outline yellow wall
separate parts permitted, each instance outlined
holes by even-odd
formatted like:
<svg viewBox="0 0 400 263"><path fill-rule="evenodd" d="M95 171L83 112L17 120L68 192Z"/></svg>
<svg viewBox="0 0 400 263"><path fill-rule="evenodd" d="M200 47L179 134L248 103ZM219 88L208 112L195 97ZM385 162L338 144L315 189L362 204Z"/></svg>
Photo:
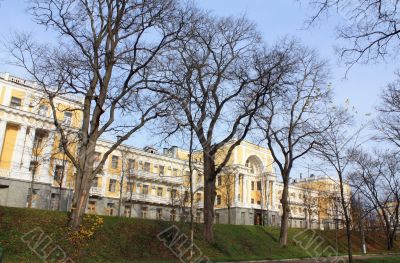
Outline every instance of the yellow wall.
<svg viewBox="0 0 400 263"><path fill-rule="evenodd" d="M8 124L6 128L5 136L3 146L3 148L1 152L0 167L1 168L6 169L11 167L12 158L17 135L20 128L16 125L10 124Z"/></svg>
<svg viewBox="0 0 400 263"><path fill-rule="evenodd" d="M5 96L6 87L2 86L4 87L0 87L0 104L6 105L7 104L3 101Z"/></svg>
<svg viewBox="0 0 400 263"><path fill-rule="evenodd" d="M23 91L17 89L13 89L11 92L11 97L16 97L22 100L22 106L24 102L23 101L25 97L26 93ZM7 104L10 102L4 102Z"/></svg>

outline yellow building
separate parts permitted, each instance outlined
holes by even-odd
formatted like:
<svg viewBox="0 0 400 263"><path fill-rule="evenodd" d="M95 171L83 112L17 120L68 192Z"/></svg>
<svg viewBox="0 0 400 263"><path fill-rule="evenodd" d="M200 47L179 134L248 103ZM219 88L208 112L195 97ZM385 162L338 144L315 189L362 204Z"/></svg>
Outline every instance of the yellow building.
<svg viewBox="0 0 400 263"><path fill-rule="evenodd" d="M0 74L0 205L9 206L26 207L33 179L33 207L45 209L54 209L69 210L71 201L74 181L74 167L67 159L64 154L54 127L50 109L35 84L7 74ZM122 145L110 155L103 168L93 182L86 212L114 216L120 212L122 216L138 217L165 220L184 220L188 218L190 196L188 159L189 155L187 151L174 147L159 152L151 146L141 149L126 145ZM248 224L262 224L263 221L273 225L279 225L281 213L280 196L282 192L282 186L274 173L272 156L266 148L247 142L242 142L233 152L227 166L216 180L217 192L215 204L215 223ZM316 180L304 180L290 185L291 221L293 227L307 227L306 221L318 221L313 227L321 227L321 223L331 219L331 213L310 214L311 220L307 220L305 209L309 203L305 203L304 195L317 196L328 189L317 187ZM58 109L57 116L62 123L73 134L79 131L81 120L79 112L67 109L81 107L81 102L78 98L60 97L55 100ZM202 152L195 152L193 156L194 168L193 179L195 218L197 222L202 222L203 195ZM111 146L113 142L100 140L96 146L96 157L98 161ZM229 144L216 155L222 160ZM321 180L319 182L323 187L331 187L329 183ZM321 207L329 208L328 203L323 203L320 198ZM76 145L70 145L73 152Z"/></svg>

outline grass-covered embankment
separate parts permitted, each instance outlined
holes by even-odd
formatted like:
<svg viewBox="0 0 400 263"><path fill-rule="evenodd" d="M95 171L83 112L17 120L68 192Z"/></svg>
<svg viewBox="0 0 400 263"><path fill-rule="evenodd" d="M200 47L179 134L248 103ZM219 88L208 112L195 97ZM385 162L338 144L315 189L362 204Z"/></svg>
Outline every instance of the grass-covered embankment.
<svg viewBox="0 0 400 263"><path fill-rule="evenodd" d="M170 226L172 222L112 217L91 217L86 220L86 226L81 234L73 235L66 227L67 213L30 209L0 207L0 246L4 251L4 262L41 262L37 255L35 255L21 239L23 235L38 227L51 237L53 244L59 245L75 262L178 262L175 256L156 238L157 234ZM252 226L216 225L215 230L216 239L214 244L207 244L202 237L202 224L195 225L195 244L211 259L215 261L231 261L268 259L301 258L313 256L313 252L302 249L293 239L302 229L289 229L289 243L287 248L280 248L278 244L279 229L270 227ZM382 235L376 232L372 232L367 234L367 247L369 253L385 253L385 241ZM325 242L320 248L325 248L329 245L336 248L336 235L334 231L316 232ZM337 234L338 242L338 249L340 253L345 253L346 244L343 230ZM353 238L355 253L360 253L360 243L359 238L356 233ZM188 231L188 225L176 223L178 227L184 231ZM94 223L98 226L93 228L88 226ZM298 235L296 239L307 238ZM398 243L395 251L399 251ZM304 235L311 235L311 232Z"/></svg>

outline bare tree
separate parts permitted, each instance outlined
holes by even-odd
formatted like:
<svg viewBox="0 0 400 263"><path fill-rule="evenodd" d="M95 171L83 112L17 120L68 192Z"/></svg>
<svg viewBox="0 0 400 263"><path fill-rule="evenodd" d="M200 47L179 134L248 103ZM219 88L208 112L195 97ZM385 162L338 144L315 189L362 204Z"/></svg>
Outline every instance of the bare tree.
<svg viewBox="0 0 400 263"><path fill-rule="evenodd" d="M258 115L257 124L262 134L262 140L265 140L282 177L284 187L281 200L283 211L281 222L280 238L279 241L281 246L286 246L287 240L288 219L290 210L288 200L289 179L294 163L300 158L307 154L314 147L316 135L327 129L331 124L327 118L326 114L330 100L330 89L325 81L327 76L325 63L317 58L315 52L299 45L291 41L289 45L291 52L288 59L288 76L282 83L278 92L270 89L266 104Z"/></svg>
<svg viewBox="0 0 400 263"><path fill-rule="evenodd" d="M29 170L31 174L31 179L29 192L28 197L28 208L32 208L34 196L34 192L35 182L37 179L37 174L40 169L45 163L49 163L52 157L52 152L51 152L53 144L53 139L49 138L49 131L38 129L36 129L35 133L31 136L27 136L26 140L31 140L32 144L32 148L27 150L31 152L31 158L29 166Z"/></svg>
<svg viewBox="0 0 400 263"><path fill-rule="evenodd" d="M400 43L399 39L400 33L399 25L400 21L400 3L396 1L368 0L357 0L353 1L339 0L309 0L312 6L316 12L314 14L308 22L312 24L323 15L327 14L331 11L337 12L345 18L345 22L338 27L338 37L346 41L344 46L339 49L340 56L345 59L347 64L351 66L355 63L360 62L374 62L380 59L396 55Z"/></svg>
<svg viewBox="0 0 400 263"><path fill-rule="evenodd" d="M217 191L221 196L222 200L224 200L224 202L227 208L228 218L228 224L231 224L231 208L233 203L234 197L234 189L236 181L236 168L229 167L225 167L222 172L219 176L221 184L218 184Z"/></svg>
<svg viewBox="0 0 400 263"><path fill-rule="evenodd" d="M360 193L361 192L357 191L357 198L352 198L351 210L352 212L352 221L354 222L353 227L353 229L358 229L360 233L361 245L361 250L363 254L367 253L366 249L365 232L365 224L364 224L366 213L366 202L362 202L365 201L361 199Z"/></svg>
<svg viewBox="0 0 400 263"><path fill-rule="evenodd" d="M400 162L397 154L389 151L383 153L379 152L375 152L373 157L368 153L362 151L358 151L354 159L356 165L352 178L359 191L369 202L378 215L384 227L387 241L387 249L390 250L394 248L394 242L399 223L400 201L400 176L399 172L400 168Z"/></svg>
<svg viewBox="0 0 400 263"><path fill-rule="evenodd" d="M124 197L124 187L123 187L126 180L127 174L129 174L129 168L127 164L128 160L127 155L128 151L123 147L125 146L120 146L121 160L121 172L119 178L119 191L118 210L118 216L121 216L121 211L122 205L126 202L124 202L128 198Z"/></svg>
<svg viewBox="0 0 400 263"><path fill-rule="evenodd" d="M53 165L52 169L54 170L54 180L58 185L58 195L59 193L58 200L58 210L62 211L62 191L64 184L63 184L66 179L66 167L68 163L68 160L63 149L62 144L54 153L53 151L52 158L55 160L60 160L56 157L61 157L61 165L58 164L60 163L54 162L53 161Z"/></svg>
<svg viewBox="0 0 400 263"><path fill-rule="evenodd" d="M273 87L279 81L283 68L281 64L285 55L280 52L257 52L260 41L260 37L253 24L243 18L215 18L204 12L196 12L191 15L190 28L186 29L191 33L187 37L174 42L164 60L159 61L159 68L167 70L159 70L153 73L159 76L159 80L155 83L149 83L150 88L168 96L171 100L170 108L172 117L169 121L176 124L187 123L194 131L202 152L201 160L204 172L204 238L210 242L214 240L213 224L214 220L214 203L216 195L215 185L216 177L226 165L235 147L239 145L246 136L252 125L252 120L257 110L262 104L267 90ZM260 78L264 79L263 85L256 85ZM224 147L223 159L219 154Z"/></svg>
<svg viewBox="0 0 400 263"><path fill-rule="evenodd" d="M27 35L18 35L9 43L9 49L17 64L25 68L33 79L44 92L51 106L54 124L60 136L66 155L76 169L75 189L69 221L71 227L76 228L80 225L88 199L91 181L103 166L110 153L148 122L161 115L160 106L164 99L162 96L154 96L142 89L150 63L163 50L166 45L173 41L179 32L184 20L178 20L185 15L177 15L177 3L173 0L153 0L149 1L137 0L111 0L107 1L93 0L88 1L52 0L36 0L31 2L30 10L36 22L55 33L58 39L54 44L37 44ZM60 121L58 104L54 101L61 96L76 96L84 102L80 107L68 107L64 110L75 113L81 120L79 127L79 148L77 157L67 147L69 143L65 125ZM99 138L108 135L121 136L104 154L97 167L93 166L93 159L96 144ZM119 116L117 121L115 116Z"/></svg>
<svg viewBox="0 0 400 263"><path fill-rule="evenodd" d="M389 84L383 91L381 97L381 105L377 108L379 115L378 113L377 119L374 124L375 127L379 132L376 139L386 141L390 143L399 150L400 148L400 72L397 73L397 78L394 82Z"/></svg>
<svg viewBox="0 0 400 263"><path fill-rule="evenodd" d="M318 198L319 197L316 193L316 189L309 184L305 183L306 184L300 186L303 190L303 205L305 210L306 228L308 229L312 229L312 226L315 221L314 217L318 214L319 210L318 203L319 205Z"/></svg>
<svg viewBox="0 0 400 263"><path fill-rule="evenodd" d="M329 118L331 120L332 124L327 130L318 137L318 142L315 146L316 154L327 164L328 169L332 169L335 175L339 180L340 201L341 209L343 213L345 221L347 241L347 251L349 259L349 262L353 262L352 251L352 241L351 237L352 233L352 225L350 210L351 201L350 190L350 186L345 181L347 178L349 168L351 164L351 161L360 145L359 139L360 131L352 132L353 118L346 109L340 109L336 110L332 109L332 113Z"/></svg>

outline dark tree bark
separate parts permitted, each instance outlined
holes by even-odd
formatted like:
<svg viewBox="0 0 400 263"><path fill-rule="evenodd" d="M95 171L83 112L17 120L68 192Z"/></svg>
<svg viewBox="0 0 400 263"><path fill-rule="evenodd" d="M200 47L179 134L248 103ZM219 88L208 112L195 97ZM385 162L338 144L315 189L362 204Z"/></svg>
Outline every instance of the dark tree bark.
<svg viewBox="0 0 400 263"><path fill-rule="evenodd" d="M330 96L330 90L326 82L326 69L325 64L316 57L315 52L299 45L293 42L289 42L286 46L290 52L287 57L286 68L287 73L278 90L270 90L267 97L267 101L256 118L258 127L262 133L262 140L266 142L270 151L274 161L277 165L281 174L284 186L281 200L283 211L281 219L281 226L279 243L283 248L287 245L288 218L290 211L288 199L288 190L291 172L294 164L298 159L308 154L315 144L315 138L329 127L331 124L325 113L329 112Z"/></svg>
<svg viewBox="0 0 400 263"><path fill-rule="evenodd" d="M374 63L377 61L396 56L399 45L400 27L399 28L400 16L400 3L396 1L370 0L357 0L353 1L341 0L311 0L310 3L315 12L307 22L310 26L320 20L322 16L331 12L335 12L344 18L345 22L339 25L337 29L337 36L343 40L343 46L339 48L339 54L344 60L347 65L351 66L359 62L363 63L367 62Z"/></svg>
<svg viewBox="0 0 400 263"><path fill-rule="evenodd" d="M340 109L333 110L329 116L329 118L332 124L327 130L318 137L318 141L315 146L316 154L322 160L326 163L328 167L334 171L336 176L339 180L340 200L340 208L345 220L347 244L347 252L349 262L353 262L352 243L352 217L350 213L351 198L350 185L344 182L349 175L349 168L358 148L360 147L360 143L358 142L361 129L355 132L349 132L353 126L353 116L349 113L347 109Z"/></svg>
<svg viewBox="0 0 400 263"><path fill-rule="evenodd" d="M30 11L36 22L60 37L54 44L36 44L27 35L17 35L9 45L9 49L17 64L25 68L43 92L52 109L54 125L61 138L61 142L68 158L76 169L75 188L69 220L69 225L76 229L81 223L89 196L89 191L92 181L102 168L110 153L147 123L163 114L162 105L164 98L150 94L149 90L142 89L151 61L155 59L170 42L174 41L185 20L175 0L153 0L149 1L137 0L112 0L108 1L92 0L88 1L50 0L36 0L31 2ZM71 96L84 103L71 105L67 110L82 118L80 125L76 127L74 140L68 134L71 129L62 123L58 117L57 98ZM97 167L93 167L96 144L99 138L107 135L120 136L103 156ZM77 157L68 147L72 140L79 146ZM149 32L155 37L148 38ZM119 115L118 122L114 117Z"/></svg>
<svg viewBox="0 0 400 263"><path fill-rule="evenodd" d="M204 233L205 239L211 243L214 239L213 227L214 215L214 203L216 195L215 181L217 177L228 162L235 147L239 145L246 136L252 126L252 122L254 115L265 99L266 91L273 88L279 81L284 71L283 65L285 54L279 50L260 50L260 37L253 24L243 18L217 18L194 9L190 15L191 19L190 27L182 29L187 35L173 44L165 59L158 62L158 68L167 70L152 72L159 76L159 80L148 84L149 88L168 96L171 100L170 108L172 117L167 122L191 127L202 150L202 160L204 172L204 220L205 224ZM222 148L225 152L224 158L219 158ZM265 81L260 85L260 78Z"/></svg>
<svg viewBox="0 0 400 263"><path fill-rule="evenodd" d="M353 160L355 163L355 169L351 176L352 182L369 203L371 210L375 210L383 226L385 232L388 250L392 250L394 247L394 242L399 223L400 201L400 173L399 175L400 165L399 158L397 152L375 152L372 154L359 150Z"/></svg>

